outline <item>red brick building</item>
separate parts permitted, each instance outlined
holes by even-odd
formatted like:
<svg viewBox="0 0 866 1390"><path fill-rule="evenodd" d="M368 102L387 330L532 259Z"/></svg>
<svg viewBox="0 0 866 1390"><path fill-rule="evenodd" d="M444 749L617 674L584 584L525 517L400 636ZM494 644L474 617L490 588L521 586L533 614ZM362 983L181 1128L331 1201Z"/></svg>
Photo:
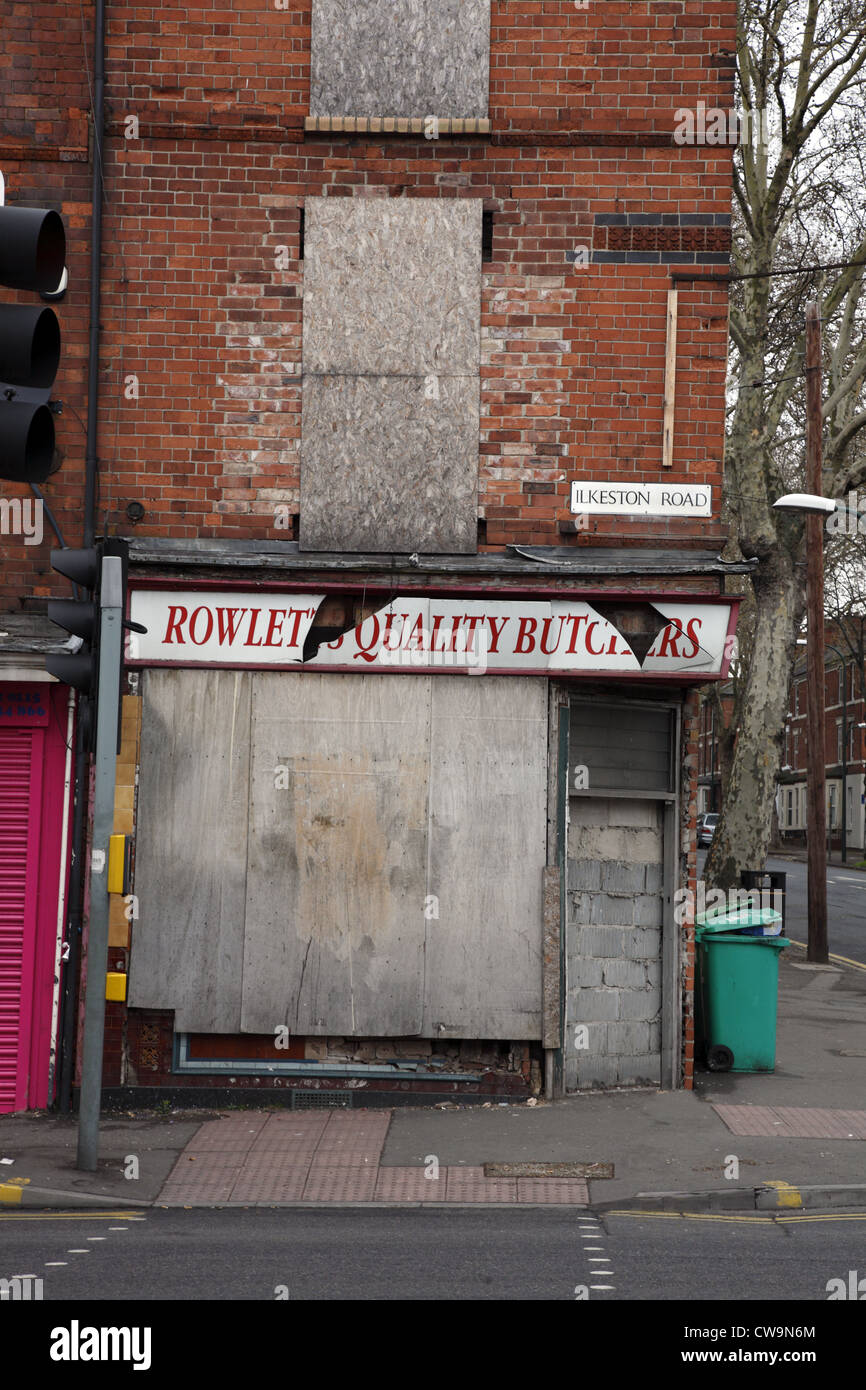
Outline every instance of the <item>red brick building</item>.
<svg viewBox="0 0 866 1390"><path fill-rule="evenodd" d="M106 6L104 134L88 93L98 7L58 4L39 11L5 0L1 161L10 200L62 210L70 246L58 439L62 465L42 490L67 545L92 532L131 540L131 609L149 633L131 647L114 829L132 836L133 893L112 902L111 969L130 977L127 1002L109 1005L105 1082L113 1090L331 1090L355 1104L406 1094L439 1098L643 1082L692 1084L692 946L669 914L673 889L694 879L697 683L725 675L736 607L723 594L721 499L732 149L680 140L682 112L733 105L735 0L632 0L585 6L571 0L365 3L331 0ZM2 660L12 695L25 680L49 698L39 667L52 636L41 609L54 584L49 523L41 545L4 536ZM92 150L102 148L101 305L87 444ZM24 975L9 990L37 991L48 1058L77 1006ZM51 934L58 889L43 885L27 929ZM77 930L74 903L65 903L59 959Z"/></svg>

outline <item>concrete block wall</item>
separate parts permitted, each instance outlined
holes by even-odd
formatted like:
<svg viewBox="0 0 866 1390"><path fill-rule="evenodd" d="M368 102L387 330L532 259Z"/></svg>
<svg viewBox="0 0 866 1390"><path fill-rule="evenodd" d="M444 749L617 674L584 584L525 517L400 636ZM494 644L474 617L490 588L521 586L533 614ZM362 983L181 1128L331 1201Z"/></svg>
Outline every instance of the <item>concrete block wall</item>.
<svg viewBox="0 0 866 1390"><path fill-rule="evenodd" d="M659 1084L661 1037L662 828L660 808L656 802L621 801L611 798L571 799L567 891L567 1019L566 1084L568 1089L620 1084ZM575 1029L584 1027L587 1047L576 1047Z"/></svg>

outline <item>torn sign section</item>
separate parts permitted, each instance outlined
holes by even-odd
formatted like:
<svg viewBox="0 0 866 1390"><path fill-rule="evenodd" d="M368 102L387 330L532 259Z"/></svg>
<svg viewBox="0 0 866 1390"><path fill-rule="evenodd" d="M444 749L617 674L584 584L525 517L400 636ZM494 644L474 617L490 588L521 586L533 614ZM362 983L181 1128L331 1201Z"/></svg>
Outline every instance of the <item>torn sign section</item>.
<svg viewBox="0 0 866 1390"><path fill-rule="evenodd" d="M521 670L539 672L601 671L721 674L732 605L657 604L657 633L641 662L623 632L587 602L509 602L426 599L397 599L365 619L352 630L323 645L306 665L372 670L462 668L479 674Z"/></svg>

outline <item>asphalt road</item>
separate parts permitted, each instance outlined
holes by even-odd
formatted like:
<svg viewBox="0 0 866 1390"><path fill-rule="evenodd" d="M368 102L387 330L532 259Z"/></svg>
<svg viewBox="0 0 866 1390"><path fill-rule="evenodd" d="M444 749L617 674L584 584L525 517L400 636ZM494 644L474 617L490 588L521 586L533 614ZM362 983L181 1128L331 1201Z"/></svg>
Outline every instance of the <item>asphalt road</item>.
<svg viewBox="0 0 866 1390"><path fill-rule="evenodd" d="M830 952L866 965L866 872L831 864L827 869L828 935ZM786 872L786 936L804 944L807 938L806 887L806 863L769 856L766 866L769 870ZM698 862L698 874L702 873L707 851L700 851Z"/></svg>
<svg viewBox="0 0 866 1390"><path fill-rule="evenodd" d="M282 1209L152 1209L139 1218L50 1213L0 1215L0 1274L42 1277L44 1301L114 1300L349 1301L680 1300L695 1302L827 1301L829 1280L849 1281L850 1270L866 1274L866 1213L785 1216L599 1214L573 1210L337 1211ZM804 1316L777 1310L769 1321L788 1323Z"/></svg>

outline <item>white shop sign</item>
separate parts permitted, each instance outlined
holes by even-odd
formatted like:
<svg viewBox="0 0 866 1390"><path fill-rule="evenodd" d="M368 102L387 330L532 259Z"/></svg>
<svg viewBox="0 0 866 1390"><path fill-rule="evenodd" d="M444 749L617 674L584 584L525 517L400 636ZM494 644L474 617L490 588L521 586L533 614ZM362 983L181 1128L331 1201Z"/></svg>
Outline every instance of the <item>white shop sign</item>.
<svg viewBox="0 0 866 1390"><path fill-rule="evenodd" d="M571 512L587 514L615 514L696 517L707 517L711 516L712 490L710 485L661 483L588 482L584 481L571 484Z"/></svg>
<svg viewBox="0 0 866 1390"><path fill-rule="evenodd" d="M129 634L128 659L143 664L202 665L374 671L466 671L472 674L614 672L644 676L726 676L732 649L735 605L694 601L652 602L659 618L655 638L642 664L623 635L586 601L575 599L542 601L396 596L349 631L322 646L304 663L304 644L323 596L319 594L133 589L129 616L149 629L145 635Z"/></svg>

